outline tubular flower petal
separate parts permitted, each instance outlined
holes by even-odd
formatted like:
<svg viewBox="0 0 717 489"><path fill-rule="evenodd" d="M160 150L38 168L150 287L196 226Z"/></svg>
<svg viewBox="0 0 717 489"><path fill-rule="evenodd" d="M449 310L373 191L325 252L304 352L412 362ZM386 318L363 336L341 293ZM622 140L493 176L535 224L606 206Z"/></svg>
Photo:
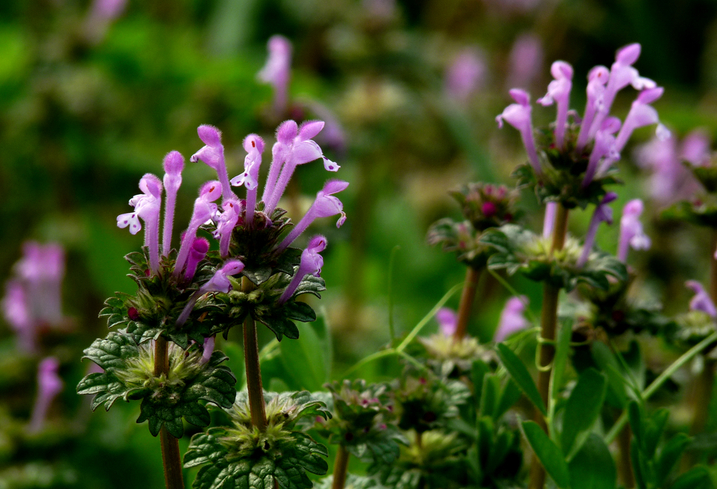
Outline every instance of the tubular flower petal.
<svg viewBox="0 0 717 489"><path fill-rule="evenodd" d="M333 195L348 188L349 183L344 181L336 180L329 180L321 191L319 191L313 204L293 230L284 238L277 248L280 251L289 246L298 236L302 234L315 219L324 217L328 217L339 214L340 218L337 222L337 228L345 223L346 215L343 211L343 203Z"/></svg>
<svg viewBox="0 0 717 489"><path fill-rule="evenodd" d="M547 94L542 98L537 100L537 103L546 106L556 103L557 107L557 114L556 125L554 133L556 146L561 150L564 145L564 138L567 124L569 104L569 98L572 86L573 69L568 63L561 61L555 61L551 68L551 73L555 79L549 84Z"/></svg>
<svg viewBox="0 0 717 489"><path fill-rule="evenodd" d="M520 132L522 140L528 154L530 162L535 171L538 175L542 174L540 163L537 154L533 133L531 115L530 97L528 93L519 89L511 89L510 94L517 103L510 105L504 109L503 113L496 117L499 127L502 127L504 120L514 127Z"/></svg>
<svg viewBox="0 0 717 489"><path fill-rule="evenodd" d="M225 163L224 148L221 142L221 132L215 127L208 125L200 125L197 131L200 138L206 145L190 157L190 162L195 162L202 161L217 172L218 177L221 184L222 195L224 200L228 200L236 197L231 190Z"/></svg>
<svg viewBox="0 0 717 489"><path fill-rule="evenodd" d="M257 76L259 80L272 86L274 90L274 109L276 114L286 114L288 98L288 89L290 78L290 73L292 50L291 42L283 36L279 35L274 35L269 39L268 44L269 56L265 65Z"/></svg>
<svg viewBox="0 0 717 489"><path fill-rule="evenodd" d="M172 151L165 156L163 164L165 172L163 180L166 196L162 245L163 243L162 253L165 257L171 249L171 243L173 228L173 223L176 204L176 196L182 182L182 178L181 173L184 167L184 158L178 151Z"/></svg>
<svg viewBox="0 0 717 489"><path fill-rule="evenodd" d="M198 238L195 238L189 253L184 276L186 281L191 281L196 271L198 264L205 258L210 246L209 241L202 237Z"/></svg>
<svg viewBox="0 0 717 489"><path fill-rule="evenodd" d="M318 235L311 238L307 247L302 253L299 267L293 277L292 280L283 293L278 302L279 304L283 304L293 295L301 281L308 273L319 278L323 263L323 259L319 253L323 251L327 245L327 241L325 237Z"/></svg>
<svg viewBox="0 0 717 489"><path fill-rule="evenodd" d="M615 145L618 152L622 150L634 129L648 125L659 123L659 118L655 109L648 105L661 97L664 91L663 87L656 87L649 89L643 90L632 104L631 108L617 137ZM669 135L669 130L662 138Z"/></svg>
<svg viewBox="0 0 717 489"><path fill-rule="evenodd" d="M159 178L151 174L145 174L140 180L139 186L143 193L135 195L128 203L134 207L135 211L131 213L123 214L117 217L117 225L121 228L129 227L131 234L135 234L141 230L140 218L144 221L146 226L145 235L145 245L149 247L150 267L153 272L157 273L159 266L159 216L161 205L162 182Z"/></svg>
<svg viewBox="0 0 717 489"><path fill-rule="evenodd" d="M179 316L176 323L179 326L183 325L187 320L197 301L203 295L212 292L218 292L227 293L233 289L229 277L236 275L242 272L244 268L244 264L239 260L231 260L226 262L221 269L217 270L210 280L201 287L189 300Z"/></svg>
<svg viewBox="0 0 717 489"><path fill-rule="evenodd" d="M587 261L595 240L597 230L601 221L612 225L613 219L612 209L606 205L617 199L617 194L613 192L608 192L603 198L600 203L596 208L590 222L589 228L584 243L582 253L576 264L579 267L584 266Z"/></svg>
<svg viewBox="0 0 717 489"><path fill-rule="evenodd" d="M220 253L223 258L227 257L229 253L229 246L232 233L238 222L241 212L241 203L237 200L227 200L222 206L225 212L218 213L215 219L216 223L216 230L213 237L220 240Z"/></svg>

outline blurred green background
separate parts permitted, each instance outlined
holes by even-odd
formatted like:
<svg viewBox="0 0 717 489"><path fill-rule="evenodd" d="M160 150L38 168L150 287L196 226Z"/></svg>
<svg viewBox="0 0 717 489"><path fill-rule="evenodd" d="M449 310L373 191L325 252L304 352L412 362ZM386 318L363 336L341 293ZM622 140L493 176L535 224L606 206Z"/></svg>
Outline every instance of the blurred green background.
<svg viewBox="0 0 717 489"><path fill-rule="evenodd" d="M665 95L656 105L662 121L680 138L698 126L714 137L717 133L717 3L713 0L564 0L267 0L185 0L129 1L115 19L97 20L91 2L71 0L4 0L0 9L0 281L8 279L25 240L61 242L67 253L67 272L63 291L64 312L75 321L63 358L65 416L88 416L86 404L74 395L74 386L86 367L77 363L81 349L106 332L106 323L96 317L106 296L133 288L123 256L141 246L142 239L116 227L115 216L130 211L127 204L144 172L162 175L161 160L169 150L179 150L187 160L174 227L185 228L199 184L213 177L210 168L187 161L202 145L195 132L200 124L212 124L222 130L230 178L243 170L242 138L253 131L263 136L269 148L279 119L271 110L273 90L255 78L267 58L266 42L271 35L283 34L294 44L288 116L300 119L321 118L327 109L343 127L346 145L322 145L327 156L343 166L336 176L352 183L341 196L349 220L338 231L330 218L314 224L313 230L328 235L323 273L328 289L321 303L333 339L334 377L388 341L389 261L396 245L391 291L397 330L404 333L417 323L450 287L464 279L464 269L453 257L425 244L426 229L437 218L460 215L447 191L469 181L484 180L510 184L510 170L525 158L517 131L497 129L494 119L510 101L507 92L514 82L531 91L534 100L545 93L551 61L562 58L576 68L571 106L583 112L587 71L596 64L611 65L616 48L635 41L643 45L639 72L665 86ZM640 281L669 314L685 309L683 284L685 278L705 279L709 235L688 225L666 227L656 222L659 208L648 203L647 227L655 245L649 253L633 254ZM113 458L112 464L91 468L99 453L77 445L60 457L70 472L80 466L92 474L81 487L105 487L117 478L119 487L134 487L124 466L135 464L147 467L136 476L147 488L161 485L157 450L143 427L133 426L133 410L124 406L89 420L93 440ZM485 278L470 331L489 341L508 294L496 281ZM446 74L456 57L468 48L482 63L481 74L467 96L457 97L446 86ZM625 183L614 209L635 197L650 198L645 177L630 157L632 146L652 136L647 129L638 131L619 166ZM298 169L290 211L307 207L327 177L318 163ZM513 286L530 297L532 310L539 310L540 289L534 284L514 279ZM543 220L533 197L526 192L521 205L537 230ZM582 236L589 220L589 212L575 212L570 230ZM618 228L602 229L599 244L614 251ZM620 94L613 112L624 117L635 94ZM554 108L533 108L536 124L546 124L554 118ZM11 329L2 321L0 329L4 353L13 350ZM380 378L395 370L396 365L378 364L364 374ZM28 394L33 392L34 372L27 367ZM514 59L520 46L529 53L516 65ZM270 154L266 149L262 175L268 170ZM28 460L43 452L36 446Z"/></svg>

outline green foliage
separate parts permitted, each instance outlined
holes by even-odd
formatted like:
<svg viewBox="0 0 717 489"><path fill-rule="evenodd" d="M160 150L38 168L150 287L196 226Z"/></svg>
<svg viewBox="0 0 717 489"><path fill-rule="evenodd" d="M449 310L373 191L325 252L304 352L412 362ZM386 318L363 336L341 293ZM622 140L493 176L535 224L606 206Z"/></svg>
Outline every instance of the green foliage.
<svg viewBox="0 0 717 489"><path fill-rule="evenodd" d="M544 403L535 383L529 373L527 369L523 363L511 349L502 343L497 344L498 355L503 365L510 374L513 379L523 392L536 408L540 410L543 415L547 417L547 411Z"/></svg>
<svg viewBox="0 0 717 489"><path fill-rule="evenodd" d="M528 442L548 474L552 477L558 487L562 489L570 487L570 478L568 466L559 448L548 436L538 424L533 421L523 421L522 426L523 432Z"/></svg>
<svg viewBox="0 0 717 489"><path fill-rule="evenodd" d="M640 489L654 489L666 487L671 473L690 441L689 437L683 433L678 433L661 445L660 442L664 435L670 411L666 409L660 409L648 416L645 412L644 407L633 400L628 406L629 421L634 437L634 441L631 445L630 456L637 486Z"/></svg>
<svg viewBox="0 0 717 489"><path fill-rule="evenodd" d="M605 376L593 369L587 369L580 374L579 378L566 403L563 419L563 429L560 441L563 454L567 457L575 451L579 450L583 443L587 438L590 430L600 414L605 397L607 385L607 381Z"/></svg>
<svg viewBox="0 0 717 489"><path fill-rule="evenodd" d="M229 412L232 420L232 426L211 428L205 432L194 435L184 458L184 467L202 466L192 487L199 489L222 488L258 488L274 489L274 479L284 489L306 489L313 486L306 472L322 475L329 469L325 458L328 454L328 450L305 433L300 426L303 419L313 419L318 416L329 419L331 415L324 404L305 392L293 393L265 393L267 421L266 431L260 431L252 425L246 392L238 394L234 405Z"/></svg>
<svg viewBox="0 0 717 489"><path fill-rule="evenodd" d="M517 225L509 224L499 228L487 230L481 238L482 243L497 250L490 258L487 265L489 269L499 270L504 269L510 276L519 271L528 278L535 281L544 281L556 287L570 291L582 283L601 290L608 290L611 277L620 281L626 281L628 277L625 265L611 254L593 250L584 266L580 267L576 264L582 249L575 240L568 238L563 249L551 253L549 241Z"/></svg>
<svg viewBox="0 0 717 489"><path fill-rule="evenodd" d="M590 433L580 449L568 464L569 474L570 472L571 489L615 489L617 474L616 467L609 449L601 437L594 433Z"/></svg>
<svg viewBox="0 0 717 489"><path fill-rule="evenodd" d="M226 366L220 365L228 358L221 352L215 350L207 363L201 363L201 354L196 346L186 353L178 347L169 346L169 373L158 376L154 375L154 348L148 344L137 345L133 337L121 330L109 333L106 339L98 339L83 353L105 371L101 373L91 373L81 380L77 387L78 394L95 395L91 405L93 410L104 404L107 411L120 398L125 401L141 400L141 411L137 423L147 421L151 434L156 436L164 425L174 437L181 438L183 434L182 418L198 427L207 426L211 419L204 404L208 402L221 407L230 407L234 400L236 379Z"/></svg>

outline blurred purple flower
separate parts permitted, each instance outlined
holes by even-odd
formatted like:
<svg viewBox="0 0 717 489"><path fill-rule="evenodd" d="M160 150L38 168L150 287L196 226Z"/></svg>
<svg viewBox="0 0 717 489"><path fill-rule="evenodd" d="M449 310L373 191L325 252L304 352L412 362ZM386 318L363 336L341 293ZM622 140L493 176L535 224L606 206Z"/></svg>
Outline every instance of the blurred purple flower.
<svg viewBox="0 0 717 489"><path fill-rule="evenodd" d="M617 258L626 264L628 251L630 247L636 250L645 250L650 248L651 244L650 238L644 233L642 224L639 219L643 211L643 202L639 199L635 199L630 201L624 206L621 221Z"/></svg>
<svg viewBox="0 0 717 489"><path fill-rule="evenodd" d="M96 44L102 41L106 34L109 25L119 17L124 11L128 0L94 0L91 6L84 24L85 34L89 42Z"/></svg>
<svg viewBox="0 0 717 489"><path fill-rule="evenodd" d="M547 202L544 215L543 238L550 238L553 233L554 227L554 223L556 215L558 202Z"/></svg>
<svg viewBox="0 0 717 489"><path fill-rule="evenodd" d="M709 136L700 130L694 130L687 135L684 139L681 148L681 158L696 166L704 166L709 160L711 156L711 142Z"/></svg>
<svg viewBox="0 0 717 489"><path fill-rule="evenodd" d="M65 256L62 247L58 244L42 245L36 242L26 242L23 246L23 257L14 265L14 275L6 284L6 292L2 302L2 307L5 318L17 335L20 349L28 353L33 353L37 351L38 328L44 325L58 325L65 320L61 308L61 287L65 272Z"/></svg>
<svg viewBox="0 0 717 489"><path fill-rule="evenodd" d="M439 325L440 330L443 335L447 337L451 336L455 333L457 326L457 322L458 318L456 312L449 308L440 308L437 312L435 317Z"/></svg>
<svg viewBox="0 0 717 489"><path fill-rule="evenodd" d="M539 75L543 65L543 52L542 43L539 37L531 33L527 33L519 36L514 43L509 56L508 65L507 87L531 87Z"/></svg>
<svg viewBox="0 0 717 489"><path fill-rule="evenodd" d="M42 360L39 365L37 378L38 384L37 396L34 405L30 422L28 426L28 432L33 433L37 433L42 429L47 417L48 412L52 402L55 398L63 389L63 382L58 375L59 367L59 363L57 358L49 357Z"/></svg>
<svg viewBox="0 0 717 489"><path fill-rule="evenodd" d="M495 343L503 342L509 336L516 332L527 328L530 323L525 319L524 314L527 302L527 296L522 296L518 297L513 297L509 298L501 314L498 326L493 339Z"/></svg>
<svg viewBox="0 0 717 489"><path fill-rule="evenodd" d="M268 44L269 56L265 65L257 75L259 80L272 86L274 90L274 111L278 117L286 113L288 101L288 87L290 78L290 74L292 50L291 42L285 37L280 35L274 35L269 39Z"/></svg>
<svg viewBox="0 0 717 489"><path fill-rule="evenodd" d="M463 49L453 60L446 71L445 80L445 91L452 100L462 104L466 103L474 93L480 90L484 82L487 70L486 68L484 55L476 48L469 47Z"/></svg>
<svg viewBox="0 0 717 489"><path fill-rule="evenodd" d="M706 313L713 318L717 317L717 309L711 298L699 282L692 280L685 281L685 286L687 287L695 293L689 304L689 309L692 310L701 311Z"/></svg>

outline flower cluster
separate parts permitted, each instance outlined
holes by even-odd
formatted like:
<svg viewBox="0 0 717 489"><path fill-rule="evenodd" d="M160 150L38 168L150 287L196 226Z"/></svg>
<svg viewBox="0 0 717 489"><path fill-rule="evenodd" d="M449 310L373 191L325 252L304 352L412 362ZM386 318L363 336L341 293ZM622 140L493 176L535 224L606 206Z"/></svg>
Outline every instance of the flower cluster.
<svg viewBox="0 0 717 489"><path fill-rule="evenodd" d="M608 175L634 130L647 125L657 124L657 137L667 139L671 134L659 121L657 111L650 105L662 96L664 90L653 81L640 75L633 65L639 57L641 48L639 44L631 44L619 50L611 68L596 66L588 73L587 102L582 118L569 109L569 100L572 87L573 68L563 60L552 63L551 72L554 79L549 85L546 95L537 101L544 106L556 104L557 115L553 131L536 142L532 121L530 95L522 89L513 89L509 92L516 103L509 105L496 119L501 128L504 121L518 129L528 154L531 172L526 168L518 171L521 183L534 186L542 201L561 201L568 209L577 205L584 207L590 202L598 203L604 192L601 184L613 182ZM618 92L629 85L640 91L624 121L610 115L610 110ZM572 114L574 123L568 122Z"/></svg>

